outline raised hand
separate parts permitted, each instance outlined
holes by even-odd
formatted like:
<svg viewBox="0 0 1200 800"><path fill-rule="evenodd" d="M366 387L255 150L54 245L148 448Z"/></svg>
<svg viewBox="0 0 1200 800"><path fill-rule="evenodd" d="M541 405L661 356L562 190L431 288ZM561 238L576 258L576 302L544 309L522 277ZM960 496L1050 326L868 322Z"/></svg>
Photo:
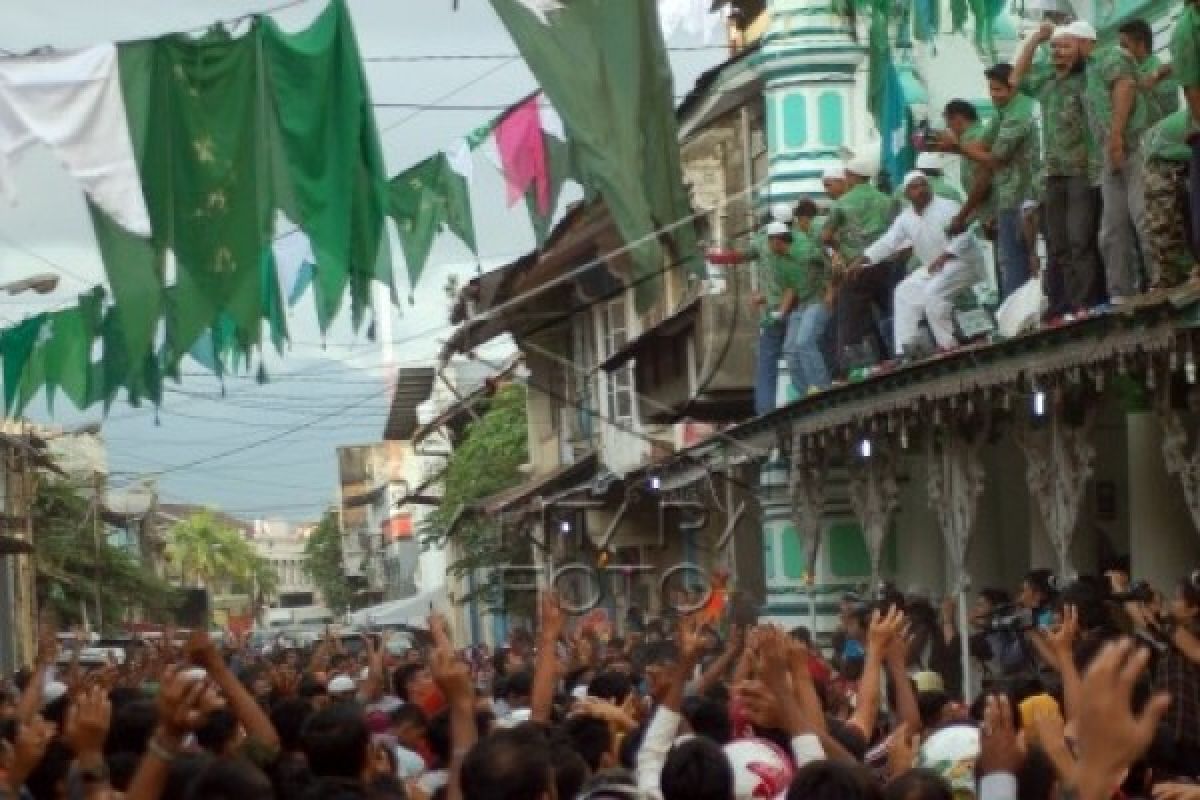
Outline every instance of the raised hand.
<svg viewBox="0 0 1200 800"><path fill-rule="evenodd" d="M1074 647L1079 631L1078 609L1073 605L1065 605L1062 610L1062 620L1060 624L1045 634L1052 650L1060 660L1064 658L1074 658Z"/></svg>
<svg viewBox="0 0 1200 800"><path fill-rule="evenodd" d="M164 673L157 701L159 724L165 734L176 740L197 729L205 722L205 695L208 689L207 681L194 675L191 671L170 667Z"/></svg>
<svg viewBox="0 0 1200 800"><path fill-rule="evenodd" d="M19 790L26 779L41 762L50 743L57 731L56 726L38 715L26 723L22 723L18 725L9 774L10 786L15 790Z"/></svg>
<svg viewBox="0 0 1200 800"><path fill-rule="evenodd" d="M201 667L212 673L225 664L217 647L205 630L197 629L191 633L184 647L184 652L189 662L197 667Z"/></svg>
<svg viewBox="0 0 1200 800"><path fill-rule="evenodd" d="M1136 715L1132 708L1133 687L1149 662L1150 654L1146 649L1137 649L1132 641L1127 639L1105 646L1084 675L1078 722L1079 770L1081 800L1100 800L1109 796L1121 782L1123 773L1149 748L1157 726L1169 704L1169 695L1158 693Z"/></svg>
<svg viewBox="0 0 1200 800"><path fill-rule="evenodd" d="M677 639L680 661L694 666L701 657L704 647L704 639L700 632L700 620L695 614L680 618Z"/></svg>
<svg viewBox="0 0 1200 800"><path fill-rule="evenodd" d="M990 695L987 699L981 736L981 749L978 761L977 774L981 777L996 773L1016 775L1024 761L1024 757L1018 744L1017 733L1012 709L1007 697L1000 695Z"/></svg>
<svg viewBox="0 0 1200 800"><path fill-rule="evenodd" d="M95 685L75 697L68 709L65 725L65 737L78 757L102 755L111 720L111 706L106 689L100 685Z"/></svg>
<svg viewBox="0 0 1200 800"><path fill-rule="evenodd" d="M888 760L888 773L891 778L897 777L913 768L921 742L921 738L919 734L911 730L907 724L902 722L897 726L888 742L887 748Z"/></svg>
<svg viewBox="0 0 1200 800"><path fill-rule="evenodd" d="M563 632L565 625L565 615L561 606L557 593L549 589L540 594L540 611L541 633L543 644L557 642Z"/></svg>

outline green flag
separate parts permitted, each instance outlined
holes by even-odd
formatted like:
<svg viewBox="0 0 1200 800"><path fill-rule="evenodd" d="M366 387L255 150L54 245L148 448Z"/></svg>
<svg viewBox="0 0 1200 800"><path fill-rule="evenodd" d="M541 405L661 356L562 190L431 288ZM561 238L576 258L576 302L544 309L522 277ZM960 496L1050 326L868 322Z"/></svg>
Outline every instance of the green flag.
<svg viewBox="0 0 1200 800"><path fill-rule="evenodd" d="M625 242L632 246L639 309L650 307L659 295L663 267L678 263L697 272L701 270L689 200L682 183L671 74L657 16L657 4L643 0L576 0L544 12L544 22L523 0L491 0L494 7L549 100L562 117L568 138L574 149L581 183L599 192ZM655 234L665 226L673 226L669 232Z"/></svg>
<svg viewBox="0 0 1200 800"><path fill-rule="evenodd" d="M98 287L81 297L76 307L55 312L49 315L48 323L50 332L42 351L44 374L48 397L52 401L55 389L61 388L77 409L85 409L94 401L90 392L92 345L101 327L103 290Z"/></svg>
<svg viewBox="0 0 1200 800"><path fill-rule="evenodd" d="M526 209L529 213L536 240L539 247L545 242L549 234L554 212L557 207L563 186L567 179L575 178L571 151L568 143L556 137L547 134L544 138L548 165L550 197L549 212L546 216L539 213L534 187L530 187L525 196Z"/></svg>
<svg viewBox="0 0 1200 800"><path fill-rule="evenodd" d="M438 153L394 177L389 184L389 213L395 220L404 251L410 286L415 288L427 262L435 235L447 229L451 231L473 252L477 250L467 179L452 168L444 153Z"/></svg>
<svg viewBox="0 0 1200 800"><path fill-rule="evenodd" d="M326 294L326 308L340 304L341 289L349 284L356 326L370 302L370 284L376 280L392 287L391 260L384 229L387 195L385 168L370 97L349 13L342 0L334 0L306 30L295 34L284 33L270 18L263 22L262 52L282 164L281 209L307 233L316 257L318 290Z"/></svg>
<svg viewBox="0 0 1200 800"><path fill-rule="evenodd" d="M0 332L0 356L3 360L4 392L5 409L9 416L17 414L18 388L22 382L31 358L42 337L42 332L47 320L47 314L41 313L24 319L15 325Z"/></svg>

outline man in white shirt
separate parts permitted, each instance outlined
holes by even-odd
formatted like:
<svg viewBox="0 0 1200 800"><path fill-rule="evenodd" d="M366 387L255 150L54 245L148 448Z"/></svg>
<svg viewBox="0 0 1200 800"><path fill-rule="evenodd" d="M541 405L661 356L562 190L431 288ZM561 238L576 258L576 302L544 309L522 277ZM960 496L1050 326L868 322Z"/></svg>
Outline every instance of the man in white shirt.
<svg viewBox="0 0 1200 800"><path fill-rule="evenodd" d="M952 298L964 289L968 289L984 278L984 263L982 251L975 237L968 231L950 238L945 232L960 209L960 204L934 194L927 177L919 171L912 171L904 178L903 190L911 205L899 214L885 234L867 248L856 267L867 268L887 262L909 246L921 265L898 284L894 292L894 344L897 355L904 355L905 347L917 338L920 320L926 319L937 345L946 350L958 345L954 330Z"/></svg>

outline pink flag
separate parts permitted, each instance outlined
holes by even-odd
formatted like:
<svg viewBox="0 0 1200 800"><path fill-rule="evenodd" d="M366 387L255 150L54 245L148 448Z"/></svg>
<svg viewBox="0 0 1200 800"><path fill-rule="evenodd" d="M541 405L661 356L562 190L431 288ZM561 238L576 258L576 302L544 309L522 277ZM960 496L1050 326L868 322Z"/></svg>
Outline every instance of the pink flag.
<svg viewBox="0 0 1200 800"><path fill-rule="evenodd" d="M507 196L509 207L519 202L530 186L534 185L539 214L546 215L550 212L550 190L546 151L538 108L539 93L513 109L498 122L495 129L495 137L507 186Z"/></svg>

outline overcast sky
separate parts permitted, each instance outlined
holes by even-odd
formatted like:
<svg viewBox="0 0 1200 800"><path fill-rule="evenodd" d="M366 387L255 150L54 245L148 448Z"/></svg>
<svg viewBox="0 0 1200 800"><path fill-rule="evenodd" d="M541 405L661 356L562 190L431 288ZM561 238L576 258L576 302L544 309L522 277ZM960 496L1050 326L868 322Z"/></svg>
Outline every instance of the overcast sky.
<svg viewBox="0 0 1200 800"><path fill-rule="evenodd" d="M383 347L350 330L347 310L322 344L309 296L290 315L292 346L283 358L267 357L270 384L260 386L252 377L227 379L225 391L194 362L185 362L183 384L168 386L161 411L116 404L104 424L113 486L157 475L163 501L215 504L243 517L313 518L336 497L335 447L380 440L389 398L382 369ZM522 61L455 58L414 61L384 60L420 56L515 56L515 48L486 0L440 0L349 0L376 104L508 105L536 86ZM78 294L105 280L79 188L46 151L34 150L21 159L12 176L20 196L16 207L0 201L0 283L47 270L63 276L57 292L42 298L0 296L0 325L7 326L33 312L70 306ZM204 27L215 20L278 7L281 0L117 0L5 0L0 48L16 54L46 45L66 49ZM473 275L475 259L451 237L440 238L411 306L403 282L399 291L405 302L392 312L392 360L400 365L428 362L449 332L443 286L449 274ZM390 175L438 151L494 115L496 111L379 107L376 114ZM497 172L482 157L477 158L472 202L484 268L506 263L532 248L533 240L522 205L509 212ZM676 96L686 93L699 73L723 59L721 48L672 51ZM52 415L40 401L28 413L34 420L69 426L99 419L99 410L78 414L60 397ZM274 15L286 29L301 28L323 8L326 0L307 0ZM703 43L681 35L669 44L692 48ZM403 259L393 237L393 253L401 276Z"/></svg>

